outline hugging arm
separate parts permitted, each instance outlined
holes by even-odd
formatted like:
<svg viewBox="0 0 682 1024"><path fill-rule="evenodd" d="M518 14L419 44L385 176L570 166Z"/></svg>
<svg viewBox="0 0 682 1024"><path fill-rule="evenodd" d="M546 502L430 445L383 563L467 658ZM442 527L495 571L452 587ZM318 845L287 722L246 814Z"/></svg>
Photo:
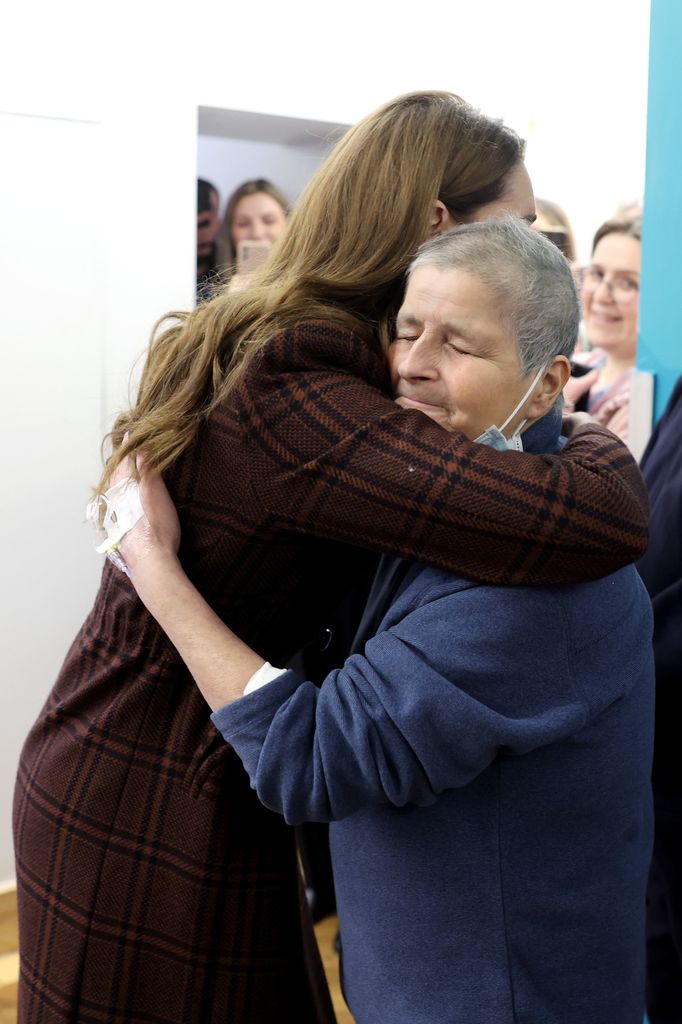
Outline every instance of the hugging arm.
<svg viewBox="0 0 682 1024"><path fill-rule="evenodd" d="M648 514L646 488L630 452L615 436L593 423L576 430L558 456L499 452L442 429L420 411L400 409L381 389L388 386L384 356L365 341L330 325L309 324L279 334L265 349L257 367L237 390L224 443L231 444L240 436L250 466L253 503L282 531L306 534L417 560L484 582L503 584L554 584L601 577L640 557L646 547Z"/></svg>
<svg viewBox="0 0 682 1024"><path fill-rule="evenodd" d="M399 619L368 643L364 656L353 655L342 669L331 672L320 689L288 671L255 692L242 697L245 684L264 661L230 632L189 584L177 564L178 582L159 617L212 708L214 723L242 759L261 801L291 821L340 819L371 803L428 805L445 789L465 785L485 768L502 749L518 755L543 744L554 742L582 727L588 712L562 671L565 645L558 616L549 614L542 591L529 592L536 608L507 609L504 629L483 629L495 611L491 588L468 588L401 611ZM528 629L528 615L542 633L550 651L540 673L528 660L536 657L532 644L517 651L518 629ZM499 695L513 694L513 706L505 707ZM151 599L160 607L165 597L160 593ZM198 632L188 623L199 622Z"/></svg>
<svg viewBox="0 0 682 1024"><path fill-rule="evenodd" d="M575 433L559 456L497 452L445 431L419 412L400 409L380 390L388 385L382 353L337 327L309 325L279 334L267 347L253 374L246 378L236 397L237 422L246 426L253 465L254 506L265 508L282 529L398 554L492 583L561 582L601 576L640 555L646 541L647 501L637 466L623 444L602 428L589 426ZM122 551L141 599L179 649L213 707L223 702L200 682L213 677L212 666L224 664L222 624L184 576L162 522L174 514L160 482L150 475L142 502L148 514L123 541ZM242 651L250 675L262 661ZM114 482L130 470L122 463Z"/></svg>
<svg viewBox="0 0 682 1024"><path fill-rule="evenodd" d="M310 324L272 339L256 374L240 396L243 418L254 425L254 446L260 445L265 472L254 478L254 493L283 528L419 560L482 582L535 584L573 582L603 576L639 557L646 546L648 513L646 490L634 459L620 440L594 423L575 432L559 456L498 452L443 430L419 411L400 409L371 382L386 382L382 354L340 329L319 336Z"/></svg>
<svg viewBox="0 0 682 1024"><path fill-rule="evenodd" d="M495 632L484 628L499 599L487 593L469 591L447 595L414 610L368 643L364 656L353 655L342 669L331 672L319 689L289 671L256 692L218 710L212 720L240 756L261 801L293 823L308 820L337 820L373 804L429 806L443 790L467 785L502 752L518 756L571 735L585 724L589 711L564 671L565 645L560 626L552 626L538 601L535 613L555 635L557 655L548 655L541 669L534 661L538 657L514 650L521 612L505 614L505 628ZM451 644L447 628L458 631L457 641Z"/></svg>

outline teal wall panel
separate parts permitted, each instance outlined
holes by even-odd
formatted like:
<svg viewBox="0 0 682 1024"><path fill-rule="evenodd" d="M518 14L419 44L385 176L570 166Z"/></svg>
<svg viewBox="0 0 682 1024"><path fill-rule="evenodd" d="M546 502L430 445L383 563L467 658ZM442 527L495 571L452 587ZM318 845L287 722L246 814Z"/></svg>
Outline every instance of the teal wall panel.
<svg viewBox="0 0 682 1024"><path fill-rule="evenodd" d="M643 261L638 368L654 373L656 378L654 416L656 420L661 414L676 380L682 372L682 0L651 0L651 11L646 172L643 235Z"/></svg>

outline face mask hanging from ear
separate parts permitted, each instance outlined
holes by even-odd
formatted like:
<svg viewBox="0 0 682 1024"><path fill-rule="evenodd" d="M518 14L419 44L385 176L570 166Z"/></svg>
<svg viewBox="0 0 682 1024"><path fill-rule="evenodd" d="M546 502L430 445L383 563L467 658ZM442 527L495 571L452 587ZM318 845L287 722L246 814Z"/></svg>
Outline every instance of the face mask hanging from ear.
<svg viewBox="0 0 682 1024"><path fill-rule="evenodd" d="M476 443L483 444L500 451L510 450L523 451L523 445L521 435L521 431L527 421L523 419L518 425L510 438L506 438L503 432L506 426L512 421L514 417L527 400L546 370L543 366L537 373L528 389L514 409L501 426L491 425L480 435L474 439Z"/></svg>

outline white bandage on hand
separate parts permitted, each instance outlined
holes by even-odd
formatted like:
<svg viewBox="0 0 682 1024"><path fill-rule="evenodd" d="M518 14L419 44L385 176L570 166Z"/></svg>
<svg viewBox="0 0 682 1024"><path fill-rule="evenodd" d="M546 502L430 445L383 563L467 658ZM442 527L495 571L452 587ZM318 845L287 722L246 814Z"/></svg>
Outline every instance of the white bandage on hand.
<svg viewBox="0 0 682 1024"><path fill-rule="evenodd" d="M145 514L141 502L138 482L129 478L118 483L102 494L96 495L86 506L86 519L94 526L97 536L96 552L105 554L123 572L128 573L128 567L117 550L118 546L123 538ZM103 504L104 515L100 524L100 515Z"/></svg>

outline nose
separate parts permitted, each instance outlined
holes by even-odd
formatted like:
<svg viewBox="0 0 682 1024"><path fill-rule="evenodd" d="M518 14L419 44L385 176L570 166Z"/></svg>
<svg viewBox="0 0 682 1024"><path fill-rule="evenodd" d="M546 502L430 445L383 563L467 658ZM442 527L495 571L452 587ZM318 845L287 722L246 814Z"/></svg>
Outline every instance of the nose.
<svg viewBox="0 0 682 1024"><path fill-rule="evenodd" d="M396 366L399 376L405 380L415 381L422 380L432 380L438 378L437 355L437 348L427 337L423 336L410 344L406 345L399 355Z"/></svg>
<svg viewBox="0 0 682 1024"><path fill-rule="evenodd" d="M258 222L254 222L251 227L250 235L250 239L256 241L262 241L266 239L265 229L264 229L263 225Z"/></svg>

